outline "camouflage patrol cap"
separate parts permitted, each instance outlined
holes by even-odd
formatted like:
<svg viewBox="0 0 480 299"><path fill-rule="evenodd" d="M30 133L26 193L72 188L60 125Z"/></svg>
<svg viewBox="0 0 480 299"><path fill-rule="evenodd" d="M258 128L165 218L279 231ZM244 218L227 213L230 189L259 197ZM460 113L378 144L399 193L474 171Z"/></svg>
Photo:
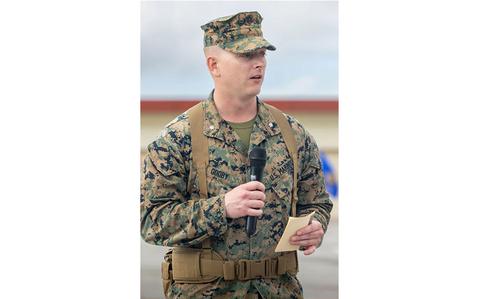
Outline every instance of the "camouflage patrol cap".
<svg viewBox="0 0 480 299"><path fill-rule="evenodd" d="M250 52L261 48L265 48L269 50L274 50L277 48L264 39L261 29L262 16L256 11L250 12L241 12L236 14L215 19L206 24L201 26L201 29L204 30L204 47L215 46L215 45L230 52L242 54Z"/></svg>

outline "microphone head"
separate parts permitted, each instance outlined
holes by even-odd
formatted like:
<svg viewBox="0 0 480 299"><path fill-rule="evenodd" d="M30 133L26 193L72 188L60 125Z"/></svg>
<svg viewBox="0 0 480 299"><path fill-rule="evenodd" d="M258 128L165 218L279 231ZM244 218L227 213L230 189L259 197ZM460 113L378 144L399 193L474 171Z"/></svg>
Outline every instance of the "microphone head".
<svg viewBox="0 0 480 299"><path fill-rule="evenodd" d="M266 151L264 148L258 147L256 147L252 149L249 155L249 158L251 162L251 164L261 165L264 166L266 162Z"/></svg>

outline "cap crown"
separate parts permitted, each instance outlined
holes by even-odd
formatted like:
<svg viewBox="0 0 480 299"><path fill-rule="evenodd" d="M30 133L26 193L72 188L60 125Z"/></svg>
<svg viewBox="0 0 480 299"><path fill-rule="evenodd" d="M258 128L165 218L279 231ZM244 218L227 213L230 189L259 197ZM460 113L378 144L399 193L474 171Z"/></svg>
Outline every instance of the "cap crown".
<svg viewBox="0 0 480 299"><path fill-rule="evenodd" d="M270 50L275 50L275 47L263 38L263 34L261 28L262 16L256 11L250 12L241 12L234 15L222 17L213 20L206 24L201 26L201 29L204 30L204 47L214 46L218 46L228 51L236 53L244 53L255 50L259 48L266 48Z"/></svg>

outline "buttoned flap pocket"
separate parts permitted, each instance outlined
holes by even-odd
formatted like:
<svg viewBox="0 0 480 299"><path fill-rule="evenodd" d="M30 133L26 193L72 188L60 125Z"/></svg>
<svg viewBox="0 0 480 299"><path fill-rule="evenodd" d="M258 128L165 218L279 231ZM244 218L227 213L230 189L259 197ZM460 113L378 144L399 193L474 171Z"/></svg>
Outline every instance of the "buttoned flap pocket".
<svg viewBox="0 0 480 299"><path fill-rule="evenodd" d="M266 206L274 210L278 213L284 214L290 214L291 204L291 199L293 184L293 178L291 174L287 172L275 177L274 181L266 180L265 184L267 192L269 192L270 192L270 197L267 193L267 197Z"/></svg>
<svg viewBox="0 0 480 299"><path fill-rule="evenodd" d="M237 169L230 167L230 165L212 165L212 162L207 168L206 174L207 176L208 192L210 196L216 196L226 193L237 186L245 182L244 175Z"/></svg>
<svg viewBox="0 0 480 299"><path fill-rule="evenodd" d="M169 177L179 172L177 168L169 166L167 163L162 163L158 169L163 176L165 177Z"/></svg>
<svg viewBox="0 0 480 299"><path fill-rule="evenodd" d="M215 167L215 166L210 165L207 167L206 174L208 179L210 183L222 185L228 184L232 179L232 176L235 176L235 173L230 169L226 166L219 167L219 166Z"/></svg>
<svg viewBox="0 0 480 299"><path fill-rule="evenodd" d="M269 161L271 163L267 163L267 166L264 178L266 188L272 190L282 202L289 203L291 200L291 194L293 183L293 164L291 160L284 157L281 159L279 158L275 160Z"/></svg>
<svg viewBox="0 0 480 299"><path fill-rule="evenodd" d="M178 158L173 155L164 147L158 146L154 151L149 153L151 161L153 165L163 176L168 177L173 175L179 172L179 168L182 166L179 162Z"/></svg>
<svg viewBox="0 0 480 299"><path fill-rule="evenodd" d="M277 196L282 202L289 203L291 202L291 200L293 181L292 183L293 178L286 174L281 177L270 183L270 188Z"/></svg>

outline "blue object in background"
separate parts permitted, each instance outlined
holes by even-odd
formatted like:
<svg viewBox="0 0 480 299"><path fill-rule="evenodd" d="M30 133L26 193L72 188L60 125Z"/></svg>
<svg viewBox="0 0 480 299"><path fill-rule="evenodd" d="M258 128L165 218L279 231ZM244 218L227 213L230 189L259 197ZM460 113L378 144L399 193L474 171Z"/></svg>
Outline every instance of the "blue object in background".
<svg viewBox="0 0 480 299"><path fill-rule="evenodd" d="M338 192L338 184L334 173L334 169L327 156L324 151L320 151L320 160L325 179L326 188L331 197L332 197L337 200Z"/></svg>

